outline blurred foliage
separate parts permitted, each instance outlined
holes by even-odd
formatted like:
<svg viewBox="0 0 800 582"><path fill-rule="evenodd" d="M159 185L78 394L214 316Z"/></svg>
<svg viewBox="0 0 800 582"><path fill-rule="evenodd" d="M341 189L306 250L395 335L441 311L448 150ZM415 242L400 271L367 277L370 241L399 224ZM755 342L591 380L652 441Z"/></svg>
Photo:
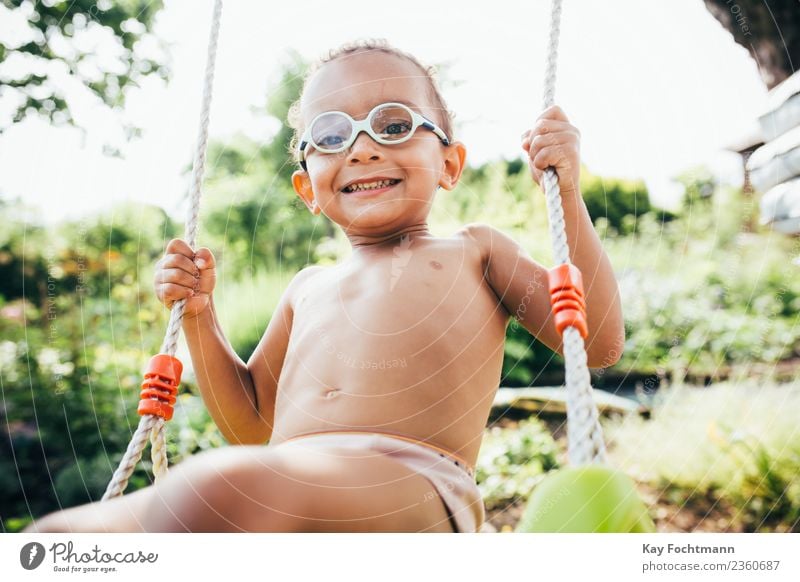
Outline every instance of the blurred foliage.
<svg viewBox="0 0 800 582"><path fill-rule="evenodd" d="M203 204L205 213L204 234L227 258L226 265L240 277L260 271L297 270L308 264L317 263L320 257L316 247L334 236L334 226L323 216L315 217L293 190L290 177L296 168L287 153L293 130L282 122L277 132L269 142L260 143L240 135L225 143L212 142L208 157L215 162L210 166ZM289 106L299 96L306 65L296 54L291 54L283 66L281 77L267 99L264 112L283 122L287 117Z"/></svg>
<svg viewBox="0 0 800 582"><path fill-rule="evenodd" d="M275 273L262 271L251 277L247 277L237 280L226 278L219 282L215 296L215 308L221 324L232 346L234 346L239 356L246 362L255 350L266 328L283 291L295 273Z"/></svg>
<svg viewBox="0 0 800 582"><path fill-rule="evenodd" d="M283 179L268 156L268 148L241 136L230 143L212 145L209 156L220 161L215 166L205 187L204 200L203 244L212 248L226 267L240 276L254 275L258 271L298 270L306 265L318 262L316 248L333 234L331 223L321 215L317 217L311 214L293 190L290 182Z"/></svg>
<svg viewBox="0 0 800 582"><path fill-rule="evenodd" d="M530 418L522 421L514 428L493 427L484 433L475 472L476 480L487 510L506 505L518 500L526 500L545 473L559 467L557 459L558 449L545 424L538 419Z"/></svg>
<svg viewBox="0 0 800 582"><path fill-rule="evenodd" d="M674 181L678 183L683 187L684 193L682 202L683 204L683 214L687 214L691 212L696 205L705 204L710 204L713 196L718 186L716 179L707 166L699 165L686 170L675 177Z"/></svg>
<svg viewBox="0 0 800 582"><path fill-rule="evenodd" d="M6 203L0 209L5 228L0 239L1 268L13 276L0 278L0 390L2 394L0 413L8 438L0 440L0 523L17 518L5 527L24 527L19 517L43 514L56 508L100 499L139 421L136 411L141 373L148 356L158 351L169 314L157 301L152 290L153 267L168 239L175 235L175 226L161 209L126 204L108 213L47 229L37 224L23 205ZM191 431L174 434L181 422L169 424L170 442L180 448L177 455L190 454L198 448L195 428L211 424L203 407L201 420L195 422ZM130 480L131 490L151 483L149 463L143 463ZM190 382L185 382L175 418L180 419L181 403L197 398Z"/></svg>
<svg viewBox="0 0 800 582"><path fill-rule="evenodd" d="M657 216L662 220L670 220L674 217L666 211L655 211L651 206L647 189L643 181L601 178L592 174L584 166L581 171L580 188L589 214L595 224L599 219L604 219L605 223L619 234L630 234L634 230L638 217L645 215L652 215Z"/></svg>
<svg viewBox="0 0 800 582"><path fill-rule="evenodd" d="M627 338L625 352L616 369L680 376L688 370L715 378L727 375L735 364L745 362L777 362L800 356L800 328L797 324L797 315L800 311L800 279L795 275L798 265L790 262L798 253L794 240L767 231L760 234L741 232L741 193L737 190L728 189L719 191L712 201L697 205L682 219L661 225L648 214L638 221L637 233L628 238L609 238L603 243L614 265L625 266L617 273L625 317Z"/></svg>
<svg viewBox="0 0 800 582"><path fill-rule="evenodd" d="M701 389L678 384L659 390L655 400L652 416L648 421L634 415L606 423L605 427L612 462L640 481L646 481L666 492L674 502L683 505L698 497L717 499L732 507L728 528L734 531L797 531L800 524L800 443L796 437L796 412L800 407L800 384L768 385L752 381L723 383Z"/></svg>
<svg viewBox="0 0 800 582"><path fill-rule="evenodd" d="M153 51L163 52L160 41L150 33L155 17L162 7L162 1L140 0L53 0L49 2L34 2L19 0L3 0L0 9L10 13L3 17L24 22L26 34L20 44L12 44L0 38L0 63L26 63L28 72L16 78L5 78L0 84L0 99L14 100L12 123L19 122L27 116L37 114L56 125L75 124L59 75L65 73L99 98L106 106L119 110L124 106L127 89L138 86L145 76L154 75L166 80L169 73L163 54L151 59ZM115 47L104 51L110 58L100 59L97 50L97 38ZM129 136L137 133L136 128L126 127ZM0 123L0 134L6 128Z"/></svg>

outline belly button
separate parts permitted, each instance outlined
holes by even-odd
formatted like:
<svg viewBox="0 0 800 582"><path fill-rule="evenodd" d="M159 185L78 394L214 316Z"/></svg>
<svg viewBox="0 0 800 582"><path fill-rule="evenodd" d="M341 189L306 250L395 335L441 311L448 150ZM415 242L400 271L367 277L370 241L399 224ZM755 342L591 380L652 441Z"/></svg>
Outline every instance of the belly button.
<svg viewBox="0 0 800 582"><path fill-rule="evenodd" d="M440 262L433 260L432 259L429 263L431 267L432 267L437 270L441 270L442 269L442 265Z"/></svg>
<svg viewBox="0 0 800 582"><path fill-rule="evenodd" d="M339 392L339 389L332 388L332 389L327 390L325 394L325 397L329 399L333 398L337 396Z"/></svg>

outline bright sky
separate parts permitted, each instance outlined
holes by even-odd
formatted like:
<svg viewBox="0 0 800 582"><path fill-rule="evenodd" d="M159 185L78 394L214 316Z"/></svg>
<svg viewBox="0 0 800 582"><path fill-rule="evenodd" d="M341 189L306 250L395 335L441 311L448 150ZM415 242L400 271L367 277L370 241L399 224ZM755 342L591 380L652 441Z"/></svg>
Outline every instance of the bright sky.
<svg viewBox="0 0 800 582"><path fill-rule="evenodd" d="M745 133L765 104L766 90L750 57L706 10L701 0L678 0L670 2L564 0L556 101L582 133L582 160L593 173L611 177L644 177L655 203L669 206L678 189L670 178L697 163L707 163L723 182L741 183L740 158L722 148ZM243 132L257 139L268 139L277 126L252 114L251 108L263 104L290 47L311 59L349 39L381 36L427 63L452 62L449 77L460 85L445 89L445 98L457 117L472 163L519 155L519 135L533 123L541 110L543 73L549 21L549 1L501 1L479 4L406 0L393 6L360 0L336 1L306 0L300 4L229 0L224 6L210 129L212 140ZM188 187L183 171L190 162L195 140L212 0L167 0L155 32L171 44L173 77L168 86L152 79L130 95L125 116L144 129L143 137L123 147L124 161L103 156L102 145L119 139L119 122L98 108L93 98L71 91L75 115L86 131L51 127L37 120L26 120L0 135L0 196L19 197L39 207L45 220L77 216L127 199L159 204L176 217L183 219L180 202ZM4 10L0 17L0 37L8 38L21 32Z"/></svg>

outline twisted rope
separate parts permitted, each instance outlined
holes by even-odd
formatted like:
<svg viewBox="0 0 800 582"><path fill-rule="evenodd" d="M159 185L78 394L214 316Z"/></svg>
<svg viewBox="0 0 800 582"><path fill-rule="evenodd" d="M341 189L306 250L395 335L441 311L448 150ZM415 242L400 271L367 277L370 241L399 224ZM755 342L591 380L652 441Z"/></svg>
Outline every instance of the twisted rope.
<svg viewBox="0 0 800 582"><path fill-rule="evenodd" d="M584 341L578 330L573 327L569 327L564 330L563 335L567 396L568 436L568 457L572 465L606 462L606 452L598 411L593 399ZM564 215L556 171L554 167L548 167L543 174L543 183L548 213L554 260L557 265L570 263L569 251L564 220ZM555 89L561 10L561 0L553 0L551 7L551 23L544 84L544 109L553 105Z"/></svg>
<svg viewBox="0 0 800 582"><path fill-rule="evenodd" d="M205 167L213 83L222 7L222 0L215 0L209 38L199 126L193 161L193 166L189 208L185 228L185 241L193 249L196 245L202 184ZM151 443L151 457L156 481L166 475L168 465L166 449L165 420L159 417L151 415L141 416L139 425L101 500L106 500L121 495L126 487L129 479L141 457L149 436ZM185 299L180 299L173 304L170 315L170 319L160 352L171 356L175 354L185 308Z"/></svg>
<svg viewBox="0 0 800 582"><path fill-rule="evenodd" d="M198 229L201 191L202 182L205 166L211 101L222 6L222 0L215 0L211 29L209 38L206 69L201 112L196 148L193 163L193 173L190 194L190 202L185 229L185 239L190 248L195 248ZM185 300L179 300L173 305L169 324L160 352L173 356L175 352L185 307Z"/></svg>

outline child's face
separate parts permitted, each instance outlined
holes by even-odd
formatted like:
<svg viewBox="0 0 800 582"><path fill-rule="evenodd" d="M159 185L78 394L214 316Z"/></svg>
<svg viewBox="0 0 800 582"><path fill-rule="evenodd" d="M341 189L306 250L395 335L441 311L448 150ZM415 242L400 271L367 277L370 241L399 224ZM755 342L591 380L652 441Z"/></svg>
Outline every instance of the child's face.
<svg viewBox="0 0 800 582"><path fill-rule="evenodd" d="M339 153L325 154L310 147L306 159L307 171L296 171L293 177L293 185L298 194L316 215L321 211L351 234L381 235L393 230L426 222L437 186L452 190L457 182L464 164L465 152L463 145L457 142L447 146L430 130L420 127L407 142L385 146L377 142L365 132L360 133L351 147ZM389 102L404 102L413 110L440 126L440 114L431 106L428 96L428 82L419 69L404 59L385 53L371 52L352 55L325 64L310 81L302 99L301 110L306 127L320 113L341 110L357 120L364 119L376 105ZM387 178L400 181L386 190L359 196L344 192L345 187L355 180Z"/></svg>

